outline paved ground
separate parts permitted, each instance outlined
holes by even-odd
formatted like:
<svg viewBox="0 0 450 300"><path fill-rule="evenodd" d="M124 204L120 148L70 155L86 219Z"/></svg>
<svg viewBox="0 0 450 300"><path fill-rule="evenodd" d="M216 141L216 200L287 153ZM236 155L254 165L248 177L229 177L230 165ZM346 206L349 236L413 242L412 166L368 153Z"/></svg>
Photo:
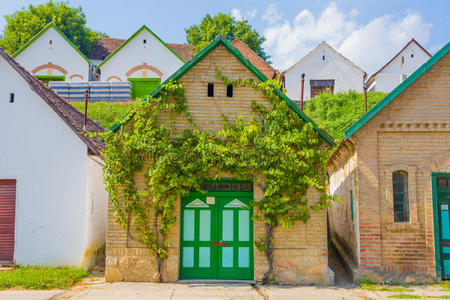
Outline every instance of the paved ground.
<svg viewBox="0 0 450 300"><path fill-rule="evenodd" d="M116 299L125 300L131 299L172 300L199 300L208 299L230 300L234 299L271 300L311 299L324 300L344 299L351 300L363 299L367 300L376 299L388 299L388 296L403 294L414 295L423 299L438 298L443 295L448 300L450 296L450 291L443 290L438 286L411 286L407 292L381 291L369 291L354 287L326 287L304 286L300 287L288 286L276 286L262 287L258 290L246 283L165 283L161 284L147 283L107 283L99 281L93 282L80 284L68 291L53 290L47 291L9 290L0 291L0 300L12 299L17 300L101 300L112 300Z"/></svg>

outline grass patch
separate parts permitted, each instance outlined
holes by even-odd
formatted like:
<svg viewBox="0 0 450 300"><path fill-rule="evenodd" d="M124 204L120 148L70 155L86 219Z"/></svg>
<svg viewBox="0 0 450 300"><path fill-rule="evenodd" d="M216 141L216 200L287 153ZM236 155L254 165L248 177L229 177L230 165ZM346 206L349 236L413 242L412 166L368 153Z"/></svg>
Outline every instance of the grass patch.
<svg viewBox="0 0 450 300"><path fill-rule="evenodd" d="M414 289L400 286L396 286L390 287L374 284L361 284L361 288L365 290L372 291L379 291L398 292L414 292Z"/></svg>
<svg viewBox="0 0 450 300"><path fill-rule="evenodd" d="M97 120L105 129L109 129L112 126L132 108L135 102L122 102L114 103L98 102L93 103L88 103L88 115L90 119ZM71 104L84 113L84 102L71 102Z"/></svg>
<svg viewBox="0 0 450 300"><path fill-rule="evenodd" d="M426 296L426 298L433 298L446 299L450 299L450 295L441 295L439 296Z"/></svg>
<svg viewBox="0 0 450 300"><path fill-rule="evenodd" d="M34 289L38 290L47 289L66 289L72 286L88 276L88 272L82 269L65 267L59 267L55 268L43 267L28 266L26 267L18 267L14 270L0 271L0 290L16 287L21 287L27 289Z"/></svg>
<svg viewBox="0 0 450 300"><path fill-rule="evenodd" d="M422 298L422 296L417 295L407 294L401 293L403 294L397 294L388 296L388 298L400 298L407 299L418 298Z"/></svg>
<svg viewBox="0 0 450 300"><path fill-rule="evenodd" d="M448 281L442 281L437 284L442 288L441 291L450 291L450 282Z"/></svg>

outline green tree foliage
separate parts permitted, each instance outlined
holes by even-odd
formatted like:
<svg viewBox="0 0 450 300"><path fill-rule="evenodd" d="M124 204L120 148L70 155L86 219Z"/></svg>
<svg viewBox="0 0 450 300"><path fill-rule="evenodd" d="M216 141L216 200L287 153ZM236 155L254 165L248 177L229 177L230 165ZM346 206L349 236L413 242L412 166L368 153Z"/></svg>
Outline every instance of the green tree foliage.
<svg viewBox="0 0 450 300"><path fill-rule="evenodd" d="M230 81L217 70L216 76L222 78L225 85L249 86L260 91L271 102L270 107L252 102L252 116L247 119L239 116L232 120L223 117L223 128L218 132L203 131L198 129L188 112L182 85L174 82L163 85L159 97L138 101L128 116L120 121L122 126L116 132L108 131L102 135L106 143L104 178L111 203L119 224L125 229L132 223L134 237L142 242L156 258L159 272L156 281L162 281L162 261L167 258L169 245L167 236L176 219L174 212L178 197L187 195L193 190L201 191L202 179L220 179L220 171L234 174L237 179L250 180L259 185L264 192L264 198L251 204L266 227L265 234L256 243L257 248L265 253L270 266L262 281L267 282L273 270L274 228L280 226L288 228L298 221L307 222L310 217L310 211L325 209L335 197L326 195L326 157L321 140L311 123L306 123L273 92L273 87L280 88L280 82L275 80L260 83L250 80ZM174 120L176 115L186 116L193 129L178 130ZM306 192L309 187L316 189L322 196L318 202L312 204L307 197ZM170 115L172 121L167 124L158 122L162 113ZM136 180L144 182L145 189L137 189Z"/></svg>
<svg viewBox="0 0 450 300"><path fill-rule="evenodd" d="M306 102L305 113L315 121L319 125L323 127L336 141L340 141L344 137L344 133L347 129L364 115L364 94L353 91L349 91L347 92L340 92L336 94L324 93L319 94L313 99ZM386 96L386 94L381 92L368 92L368 110L369 110Z"/></svg>
<svg viewBox="0 0 450 300"><path fill-rule="evenodd" d="M50 1L48 3L34 6L30 5L10 15L5 15L6 25L2 33L0 41L0 46L7 52L12 55L48 24L52 22L57 27L85 54L90 54L92 47L97 43L96 36L106 36L106 34L94 31L86 27L86 17L81 7L76 8L68 6L68 3L61 2L57 3Z"/></svg>
<svg viewBox="0 0 450 300"><path fill-rule="evenodd" d="M194 45L196 51L198 52L210 43L219 35L224 35L227 39L232 40L237 37L246 44L262 58L267 61L270 57L263 51L262 44L266 39L255 30L252 27L247 20L237 20L228 14L218 13L215 17L208 14L204 17L199 25L194 25L186 29L185 30L187 43Z"/></svg>

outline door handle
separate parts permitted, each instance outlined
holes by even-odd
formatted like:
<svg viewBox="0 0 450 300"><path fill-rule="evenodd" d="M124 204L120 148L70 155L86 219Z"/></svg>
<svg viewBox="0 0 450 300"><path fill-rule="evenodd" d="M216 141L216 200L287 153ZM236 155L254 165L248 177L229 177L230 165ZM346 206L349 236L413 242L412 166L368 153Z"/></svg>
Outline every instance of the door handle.
<svg viewBox="0 0 450 300"><path fill-rule="evenodd" d="M211 242L210 245L229 245L229 243L225 242Z"/></svg>

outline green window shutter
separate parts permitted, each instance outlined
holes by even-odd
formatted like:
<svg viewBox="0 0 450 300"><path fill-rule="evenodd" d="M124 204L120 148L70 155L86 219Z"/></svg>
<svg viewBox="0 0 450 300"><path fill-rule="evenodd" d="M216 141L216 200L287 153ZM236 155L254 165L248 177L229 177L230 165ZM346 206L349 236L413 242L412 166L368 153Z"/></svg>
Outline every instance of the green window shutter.
<svg viewBox="0 0 450 300"><path fill-rule="evenodd" d="M354 220L353 203L353 190L350 190L350 201L351 217L352 221Z"/></svg>
<svg viewBox="0 0 450 300"><path fill-rule="evenodd" d="M160 84L161 80L160 78L128 78L128 81L130 81L132 85L132 98L135 99L139 98L143 98L151 94L151 92L157 88Z"/></svg>

